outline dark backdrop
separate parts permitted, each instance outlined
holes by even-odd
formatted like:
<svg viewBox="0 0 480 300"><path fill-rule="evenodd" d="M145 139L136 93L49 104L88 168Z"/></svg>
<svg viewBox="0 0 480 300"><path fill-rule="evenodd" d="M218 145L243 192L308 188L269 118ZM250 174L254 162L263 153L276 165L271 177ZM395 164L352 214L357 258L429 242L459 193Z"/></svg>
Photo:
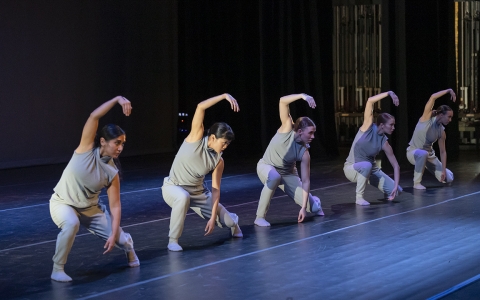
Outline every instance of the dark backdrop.
<svg viewBox="0 0 480 300"><path fill-rule="evenodd" d="M68 160L79 142L84 122L96 107L117 95L122 95L132 100L133 112L131 117L123 117L120 109L116 108L102 119L102 124L113 122L123 127L127 134L127 144L124 155L134 155L172 151L178 86L177 73L177 14L176 1L65 1L61 0L43 1L0 1L0 168L62 162Z"/></svg>
<svg viewBox="0 0 480 300"><path fill-rule="evenodd" d="M423 112L426 103L431 95L438 91L452 88L458 95L460 91L456 91L454 18L454 0L422 1L407 0L405 4L406 42L406 78L408 82L407 96L408 106L409 136L413 133L416 124ZM446 128L447 139L446 143L448 160L458 158L459 142L458 118L454 117L452 122ZM450 95L446 95L436 101L435 107L445 104L449 105L454 111L454 116L458 116L458 103L451 102ZM435 144L436 150L439 145Z"/></svg>
<svg viewBox="0 0 480 300"><path fill-rule="evenodd" d="M179 4L180 84L180 105L192 113L197 103L205 98L227 91L239 99L242 111L238 116L229 111L227 104L219 105L207 113L206 125L219 120L230 122L239 138L225 154L248 153L262 152L280 124L278 117L278 100L282 95L301 92L309 93L317 100L318 106L315 110L308 109L303 101L298 101L291 105L292 117L308 115L317 123L317 138L311 150L318 157L334 156L338 153L334 126L332 54L333 10L333 1L298 0L256 1L184 1ZM383 32L382 81L383 91L394 90L399 96L402 104L397 108L388 105L382 106L397 117L397 128L390 141L401 164L407 163L405 152L416 124L431 94L450 87L455 89L455 69L453 0L426 1L406 0L382 0L382 24ZM458 121L455 117L453 121L447 128L447 147L450 160L458 157ZM366 4L379 2L371 0L344 0L345 4ZM448 103L457 113L457 106L445 97L437 100L437 105Z"/></svg>
<svg viewBox="0 0 480 300"><path fill-rule="evenodd" d="M396 116L396 129L390 140L394 149L398 161L402 164L410 165L406 158L405 152L416 125L423 112L426 103L432 94L438 91L450 88L455 89L455 65L454 0L423 1L409 0L382 0L384 21L381 22L384 30L383 42L382 85L385 90L394 90L400 98L400 105L396 108L389 103L385 106L385 110L390 111ZM457 159L459 154L459 145L458 118L454 117L451 122L446 128L447 137L446 144L449 161ZM456 117L458 112L458 104L449 100L448 95L436 100L435 107L447 103L454 111ZM434 143L434 148L439 155L438 144Z"/></svg>
<svg viewBox="0 0 480 300"><path fill-rule="evenodd" d="M311 150L314 157L329 157L338 154L334 122L332 68L332 1L308 0L246 1L242 0L220 1L207 0L187 1L168 0L148 1L82 1L70 2L55 0L44 3L24 0L16 1L0 2L0 125L0 168L67 161L78 142L83 124L91 111L105 101L119 94L132 100L134 111L131 117L124 118L116 108L101 121L117 123L127 131L128 144L123 155L172 152L183 138L177 131L178 112L188 112L191 117L197 103L209 97L228 92L239 100L241 113L232 113L226 101L208 110L205 121L206 127L217 121L226 121L234 128L237 138L225 155L259 157L280 124L278 116L278 99L285 94L304 92L313 96L319 104L315 110L309 109L304 101L298 101L291 105L292 117L309 116L317 123L317 138ZM393 90L400 96L401 106L397 109L385 107L397 116L397 130L391 140L398 158L402 159L413 129L429 96L438 90L454 86L455 76L453 21L453 0L426 1L406 0L383 0L384 51L382 77L384 90ZM447 126L449 158L454 158L458 150L456 122Z"/></svg>
<svg viewBox="0 0 480 300"><path fill-rule="evenodd" d="M336 136L334 129L333 87L332 66L332 5L326 1L295 1L289 0L267 1L236 1L182 1L179 5L179 42L180 54L179 75L180 88L179 95L181 109L193 114L197 103L206 98L226 92L230 93L239 101L241 112L237 114L230 110L227 101L208 110L205 120L206 127L217 121L224 121L229 123L235 131L237 139L224 155L250 154L260 156L280 125L278 110L278 99L284 95L304 92L316 98L317 106L315 110L309 109L304 101L298 101L290 105L293 119L307 114L317 123L317 138L311 150L315 155L332 156L337 154Z"/></svg>

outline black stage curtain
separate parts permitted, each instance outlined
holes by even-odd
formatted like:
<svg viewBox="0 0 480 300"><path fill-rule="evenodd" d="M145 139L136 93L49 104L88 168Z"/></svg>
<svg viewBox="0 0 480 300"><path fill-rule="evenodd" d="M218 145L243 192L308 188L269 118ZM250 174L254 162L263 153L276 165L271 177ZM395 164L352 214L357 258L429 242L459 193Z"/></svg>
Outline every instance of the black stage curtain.
<svg viewBox="0 0 480 300"><path fill-rule="evenodd" d="M389 90L395 91L400 100L400 106L394 107L390 101L385 102L384 111L391 113L396 117L396 129L389 141L392 146L400 164L410 166L406 158L405 152L416 125L423 112L426 103L431 95L437 91L449 88L455 88L454 6L453 0L430 1L400 0L382 0L382 7L383 52L382 61L382 86L384 91ZM453 118L452 122L446 127L447 139L446 144L449 160L457 158L459 149L458 142L458 118ZM457 103L452 103L446 95L435 102L436 106L447 104L451 106L456 116L458 109ZM438 143L433 146L438 148Z"/></svg>
<svg viewBox="0 0 480 300"><path fill-rule="evenodd" d="M107 100L121 94L132 100L133 112L130 117L123 117L119 105L102 119L102 125L108 122L116 123L127 132L127 143L123 156L174 151L174 142L175 115L177 99L177 11L176 0L151 1L72 1L54 0L45 2L29 0L8 0L0 2L0 168L57 163L68 161L79 142L83 126L91 111Z"/></svg>
<svg viewBox="0 0 480 300"><path fill-rule="evenodd" d="M317 138L311 149L312 153L332 156L337 154L336 136L334 122L332 64L332 4L315 1L242 1L186 1L179 3L179 110L193 114L197 103L209 97L226 92L231 93L239 102L241 110L238 114L233 113L226 102L211 108L207 113L205 120L206 127L217 121L224 121L230 124L236 133L236 140L224 155L261 155L280 124L278 113L278 102L280 97L288 94L304 92L314 97L317 103L316 110L309 109L304 101L298 101L290 106L293 119L305 115L310 117L317 123Z"/></svg>
<svg viewBox="0 0 480 300"><path fill-rule="evenodd" d="M455 89L455 47L454 24L454 0L424 1L407 0L405 4L405 13L406 61L408 85L407 93L408 105L409 136L411 137L417 123L423 112L426 103L433 93L449 88ZM458 158L459 151L458 110L458 103L453 103L447 94L436 101L435 107L445 104L450 106L454 111L454 117L446 129L447 138L446 145L449 160ZM434 143L434 147L438 148L438 144ZM458 95L460 91L455 91Z"/></svg>
<svg viewBox="0 0 480 300"><path fill-rule="evenodd" d="M300 0L254 1L235 0L227 1L200 0L196 1L85 1L79 2L51 1L47 4L40 4L36 1L2 1L0 12L0 68L0 99L2 106L0 113L0 168L60 162L68 160L77 144L82 127L89 113L102 102L120 93L132 99L135 113L129 118L122 118L117 109L102 121L119 123L128 132L128 144L124 155L135 155L173 151L183 137L176 127L185 125L175 116L177 112L187 112L191 117L199 101L228 91L239 100L241 113L233 113L225 101L207 112L205 123L208 127L215 121L226 121L234 128L237 138L225 155L261 155L280 124L278 116L278 99L285 94L304 92L316 98L317 108L312 110L301 100L291 105L292 118L307 115L317 123L317 138L310 149L316 158L337 155L337 141L335 132L332 65L332 45L333 13L331 1ZM396 91L403 103L397 114L399 125L395 146L397 156L402 156L425 103L433 92L455 85L453 19L453 0L427 1L384 0L388 38L383 74L385 78L384 87ZM458 151L458 123L454 122L447 127L449 159ZM437 104L451 104L448 99L441 99Z"/></svg>
<svg viewBox="0 0 480 300"><path fill-rule="evenodd" d="M186 129L190 130L188 122L193 114L198 103L207 98L227 92L237 99L242 110L238 113L234 113L226 101L220 103L207 110L204 123L207 130L214 122L226 122L232 127L236 135L236 139L225 153L227 156L236 153L255 153L260 143L259 110L259 69L258 58L259 54L258 25L258 9L243 1L179 1L179 111L188 113ZM178 145L186 135L179 134Z"/></svg>
<svg viewBox="0 0 480 300"><path fill-rule="evenodd" d="M281 96L293 93L305 92L315 98L317 105L315 110L310 109L304 101L297 101L290 105L291 113L293 120L301 116L309 116L317 125L317 133L310 152L330 156L337 155L337 143L334 114L332 44L333 20L333 5L317 1L304 1L282 0L280 1L261 1L259 14L260 18L260 60L261 100L262 148L266 148L270 137L274 135L280 124L278 117L278 100Z"/></svg>

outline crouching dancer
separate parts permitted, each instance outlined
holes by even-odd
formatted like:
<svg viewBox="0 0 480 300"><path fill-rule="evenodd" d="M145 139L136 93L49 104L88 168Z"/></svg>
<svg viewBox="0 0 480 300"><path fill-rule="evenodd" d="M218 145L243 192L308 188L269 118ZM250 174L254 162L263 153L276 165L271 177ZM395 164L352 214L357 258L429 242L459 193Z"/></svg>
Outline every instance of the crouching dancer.
<svg viewBox="0 0 480 300"><path fill-rule="evenodd" d="M446 135L443 127L451 122L453 115L452 109L446 105L439 106L436 110L432 110L436 99L446 94L450 94L451 100L455 102L456 96L452 89L447 89L433 94L427 102L425 106L424 111L416 126L411 140L407 149L407 158L411 164L415 166L413 181L413 188L420 190L427 189L421 184L425 168L436 177L439 182L446 183L453 182L454 176L450 170L446 168L447 160L447 154L445 145ZM432 146L438 140L440 152L441 162L437 158Z"/></svg>
<svg viewBox="0 0 480 300"><path fill-rule="evenodd" d="M299 117L294 124L290 115L289 104L300 99L305 100L311 108L315 108L316 104L314 100L311 96L304 94L292 94L280 98L279 105L279 112L281 125L277 132L271 140L266 150L262 159L257 163L257 173L264 186L261 193L254 223L258 226L266 227L271 225L265 218L273 195L277 187L284 191L288 196L298 204L301 208L298 214L298 223L303 222L307 212L311 212L321 216L324 215L319 198L310 194L310 160L309 145L314 138L316 127L312 120L307 117ZM297 160L301 162L301 178L299 177L296 165Z"/></svg>
<svg viewBox="0 0 480 300"><path fill-rule="evenodd" d="M364 193L367 183L377 188L384 193L384 198L391 201L403 190L399 185L400 168L395 156L386 136L386 134L392 134L395 128L395 118L391 115L387 113L382 113L377 116L377 122L373 124L373 104L378 101L388 96L392 98L394 105L398 106L399 102L398 97L390 91L370 97L366 103L364 115L364 121L356 135L354 140L348 157L344 165L344 172L346 177L351 181L357 183L356 192L356 205L370 205L370 203L364 199ZM375 156L382 150L384 151L394 169L394 181L377 166Z"/></svg>
<svg viewBox="0 0 480 300"><path fill-rule="evenodd" d="M162 188L162 193L164 200L172 209L171 216L168 249L172 251L183 251L182 247L177 243L182 233L187 212L190 207L201 217L208 220L205 230L205 235L212 233L216 224L220 227L225 226L231 228L232 237L244 237L238 225L238 215L228 212L220 202L220 185L224 167L223 152L234 139L234 134L230 126L225 123L216 123L210 127L206 136L203 136L204 130L203 123L206 109L225 99L229 102L233 111L238 112L239 108L236 100L230 94L222 94L199 103L192 121L191 130L178 151L171 168L169 176L165 178ZM212 169L212 192L207 188L204 178Z"/></svg>
<svg viewBox="0 0 480 300"><path fill-rule="evenodd" d="M111 124L104 127L96 137L99 119L103 116L117 103L121 105L126 116L130 115L132 107L129 101L123 97L119 96L105 103L92 112L84 127L80 142L54 190L50 203L50 213L54 222L61 230L57 238L53 269L51 279L61 282L72 281L72 278L65 273L64 268L80 224L84 226L92 233L106 241L104 254L108 253L116 246L124 250L130 267L136 267L141 264L135 253L131 236L120 228L121 212L119 171L116 165L116 161L123 149L126 138L125 132L119 127ZM99 194L103 188L106 188L108 197L111 216L104 205L99 202Z"/></svg>

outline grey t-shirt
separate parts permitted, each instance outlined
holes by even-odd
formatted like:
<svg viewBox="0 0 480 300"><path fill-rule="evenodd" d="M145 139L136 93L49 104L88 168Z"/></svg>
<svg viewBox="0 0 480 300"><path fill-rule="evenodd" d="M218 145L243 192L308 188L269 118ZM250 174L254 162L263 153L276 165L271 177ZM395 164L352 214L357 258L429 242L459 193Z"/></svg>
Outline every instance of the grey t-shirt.
<svg viewBox="0 0 480 300"><path fill-rule="evenodd" d="M70 160L54 190L53 198L57 201L73 206L81 208L89 207L97 204L102 189L109 186L118 172L112 158L107 156L101 157L98 147L84 153L79 154L75 152Z"/></svg>
<svg viewBox="0 0 480 300"><path fill-rule="evenodd" d="M309 146L295 141L295 133L292 129L290 132L284 133L276 133L270 142L266 150L262 159L264 163L268 164L276 168L277 171L282 175L298 174L296 167L296 162L301 161L305 152Z"/></svg>
<svg viewBox="0 0 480 300"><path fill-rule="evenodd" d="M198 186L202 185L206 174L215 169L221 158L222 153L219 154L212 149L208 147L208 137L206 136L200 140L192 143L184 141L176 155L169 174L170 181L176 185L194 186Z"/></svg>
<svg viewBox="0 0 480 300"><path fill-rule="evenodd" d="M356 135L354 140L348 157L345 164L353 164L358 162L367 161L371 163L374 169L377 168L375 157L381 151L383 146L387 141L388 139L385 134L378 134L378 128L376 124L372 124L364 133L360 129Z"/></svg>
<svg viewBox="0 0 480 300"><path fill-rule="evenodd" d="M442 134L444 130L444 126L440 123L437 123L436 120L437 117L435 116L424 122L418 122L416 126L411 140L409 143L409 145L417 149L422 149L428 152L430 156L433 156L435 153L432 147L433 143L435 143L438 139L442 137Z"/></svg>

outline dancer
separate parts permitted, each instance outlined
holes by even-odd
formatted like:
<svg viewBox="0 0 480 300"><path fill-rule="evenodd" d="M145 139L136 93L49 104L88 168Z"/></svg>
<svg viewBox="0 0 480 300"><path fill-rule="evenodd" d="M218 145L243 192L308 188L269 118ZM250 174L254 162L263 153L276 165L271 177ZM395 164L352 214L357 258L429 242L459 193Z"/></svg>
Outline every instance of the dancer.
<svg viewBox="0 0 480 300"><path fill-rule="evenodd" d="M389 91L370 97L366 103L364 115L364 121L356 135L347 159L344 165L344 172L346 177L352 182L357 182L356 191L356 204L361 205L370 205L370 203L364 199L364 191L368 182L373 186L377 188L384 193L384 197L388 200L393 200L403 190L399 185L400 168L392 149L385 134L392 134L395 128L395 118L391 115L387 113L382 113L378 115L376 124L373 123L373 104L378 101L388 96L392 98L394 105L398 106L399 102L398 98L393 92ZM377 166L375 156L383 149L394 169L394 181L388 176Z"/></svg>
<svg viewBox="0 0 480 300"><path fill-rule="evenodd" d="M260 159L257 165L257 173L264 186L262 190L254 223L259 226L270 226L270 224L265 218L272 197L277 187L281 189L301 207L298 216L298 222L302 222L306 216L306 212L312 212L318 215L324 215L319 198L310 194L310 164L309 143L313 140L316 127L313 121L307 117L300 117L293 124L289 109L289 104L297 100L302 99L306 101L311 108L315 108L316 104L314 100L311 96L304 94L292 94L280 98L279 105L279 110L281 125L277 132L270 142L266 150L262 159ZM299 177L296 166L296 161L301 161L301 180Z"/></svg>
<svg viewBox="0 0 480 300"><path fill-rule="evenodd" d="M233 111L238 112L239 108L236 100L230 94L223 94L203 101L198 104L192 121L191 130L181 146L175 158L168 177L164 178L164 184L162 188L162 193L164 200L172 209L171 216L168 249L172 251L183 251L178 242L183 230L186 214L189 206L201 217L208 220L205 230L205 236L213 232L216 222L219 227L225 226L231 228L232 237L244 237L238 225L238 216L227 211L223 205L219 203L220 197L220 185L224 167L223 152L234 139L234 134L230 126L225 123L214 123L203 138L204 126L203 125L205 110L224 99L229 102ZM212 169L212 192L207 188L204 178Z"/></svg>
<svg viewBox="0 0 480 300"><path fill-rule="evenodd" d="M130 267L136 267L141 264L135 253L131 236L120 228L121 213L119 172L115 162L122 151L126 140L125 132L119 127L111 124L104 127L96 137L99 119L103 116L117 103L121 105L126 116L130 115L132 107L129 101L123 97L118 96L103 104L91 113L83 129L81 140L55 188L50 203L50 213L53 221L61 230L57 237L56 250L53 258L54 264L51 279L62 282L72 281L72 278L65 273L64 268L80 224L84 226L92 233L106 241L103 255L109 252L116 246L124 250ZM111 216L103 204L99 203L99 195L103 188L107 188Z"/></svg>
<svg viewBox="0 0 480 300"><path fill-rule="evenodd" d="M447 160L447 155L445 147L445 143L446 135L443 127L450 123L453 115L452 109L446 105L439 106L436 110L432 110L435 103L435 100L448 93L452 101L455 102L456 96L452 89L448 89L432 94L425 106L424 112L416 126L411 140L407 149L407 158L411 164L415 166L413 182L414 182L413 188L421 190L427 189L421 183L425 168L429 170L436 177L439 182L446 183L452 182L454 178L453 174L450 170L446 168ZM441 163L436 156L432 145L437 139L440 151Z"/></svg>

